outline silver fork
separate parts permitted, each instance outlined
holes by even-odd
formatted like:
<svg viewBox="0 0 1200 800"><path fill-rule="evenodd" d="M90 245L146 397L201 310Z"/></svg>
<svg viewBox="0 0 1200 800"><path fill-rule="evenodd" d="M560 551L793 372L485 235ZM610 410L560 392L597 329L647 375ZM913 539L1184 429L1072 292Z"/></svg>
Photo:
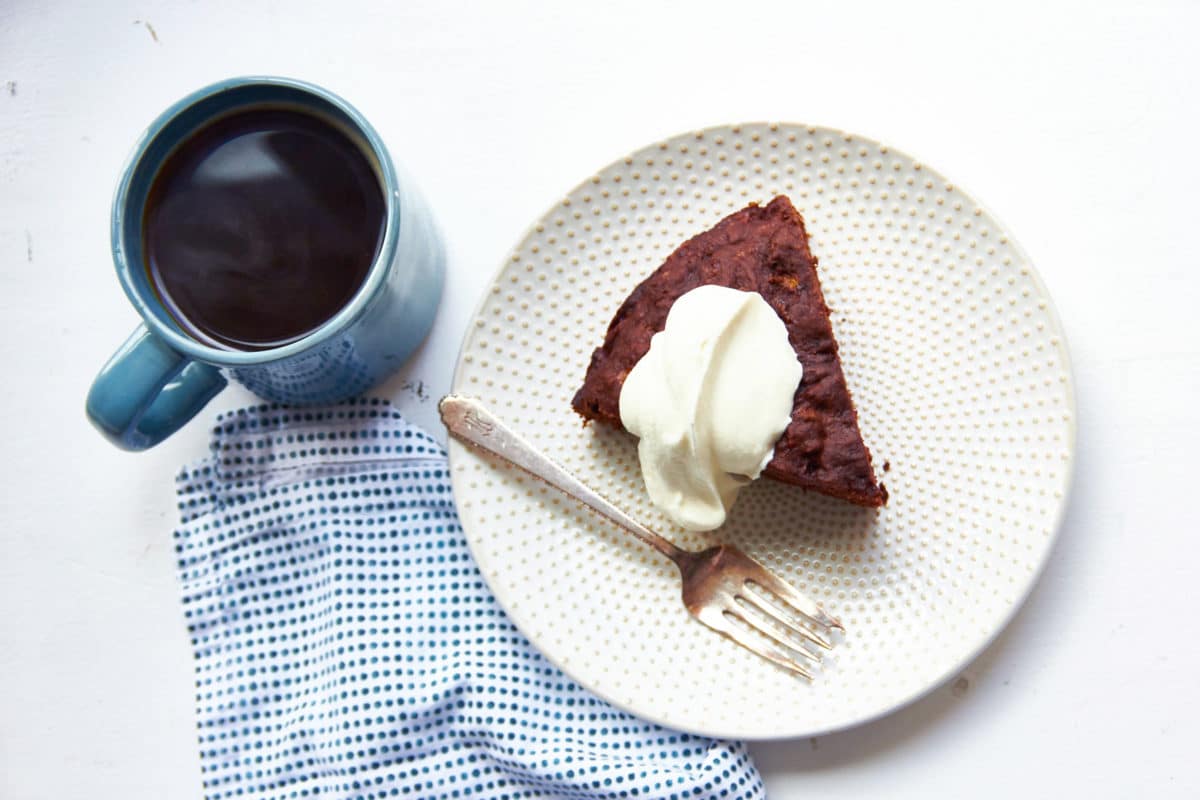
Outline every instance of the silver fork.
<svg viewBox="0 0 1200 800"><path fill-rule="evenodd" d="M833 629L844 631L842 624L819 605L733 546L723 544L698 552L681 549L625 514L510 429L475 399L450 394L439 402L439 413L448 430L458 438L494 454L580 501L672 560L681 572L683 604L699 621L782 668L812 679L810 664L822 662L822 655L813 646L831 651L833 644L830 638Z"/></svg>

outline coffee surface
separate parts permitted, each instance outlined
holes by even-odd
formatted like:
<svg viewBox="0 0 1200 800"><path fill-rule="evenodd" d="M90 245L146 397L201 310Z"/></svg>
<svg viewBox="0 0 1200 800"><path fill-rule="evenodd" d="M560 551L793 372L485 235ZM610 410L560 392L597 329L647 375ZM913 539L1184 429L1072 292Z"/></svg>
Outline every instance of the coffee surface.
<svg viewBox="0 0 1200 800"><path fill-rule="evenodd" d="M293 342L318 328L349 302L366 278L379 249L384 229L385 202L376 171L360 147L335 125L315 115L291 109L253 109L221 118L192 134L168 158L153 181L144 212L144 249L147 272L162 301L189 335L206 344L233 350L260 350Z"/></svg>

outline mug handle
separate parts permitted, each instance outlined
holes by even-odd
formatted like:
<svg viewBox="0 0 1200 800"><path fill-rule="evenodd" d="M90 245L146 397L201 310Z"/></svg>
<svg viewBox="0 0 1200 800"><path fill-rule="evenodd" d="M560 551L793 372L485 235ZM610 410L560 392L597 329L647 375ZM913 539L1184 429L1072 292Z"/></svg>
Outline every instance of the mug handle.
<svg viewBox="0 0 1200 800"><path fill-rule="evenodd" d="M227 381L217 368L191 359L175 351L143 325L138 327L101 370L93 382L86 401L86 413L93 425L114 444L125 450L140 451L157 445L184 425L227 385Z"/></svg>

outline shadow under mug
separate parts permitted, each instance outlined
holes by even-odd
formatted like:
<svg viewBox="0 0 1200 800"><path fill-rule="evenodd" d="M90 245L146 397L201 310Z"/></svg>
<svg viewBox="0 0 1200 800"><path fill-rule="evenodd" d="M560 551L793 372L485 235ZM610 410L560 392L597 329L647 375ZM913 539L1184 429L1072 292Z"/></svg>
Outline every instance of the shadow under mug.
<svg viewBox="0 0 1200 800"><path fill-rule="evenodd" d="M265 400L290 405L329 403L360 394L399 368L425 337L436 314L444 279L444 251L431 214L411 182L401 176L376 132L356 110L338 96L308 83L280 77L246 77L227 80L198 90L165 111L141 136L122 174L114 199L111 234L114 262L120 282L143 322L97 374L85 404L89 419L111 442L126 450L143 450L158 444L186 423L226 386L230 375ZM161 302L144 267L142 230L144 205L156 174L169 155L188 136L216 118L242 109L281 106L300 108L332 121L355 139L375 168L384 196L386 217L381 245L363 283L348 303L316 330L301 339L267 350L235 351L208 346L188 335Z"/></svg>

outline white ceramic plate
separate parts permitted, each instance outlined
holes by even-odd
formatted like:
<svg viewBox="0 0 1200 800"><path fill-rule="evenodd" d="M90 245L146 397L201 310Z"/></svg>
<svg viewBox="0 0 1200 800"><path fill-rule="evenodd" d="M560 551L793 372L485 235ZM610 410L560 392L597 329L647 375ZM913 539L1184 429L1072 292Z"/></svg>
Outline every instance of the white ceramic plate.
<svg viewBox="0 0 1200 800"><path fill-rule="evenodd" d="M742 124L689 133L644 148L584 181L534 225L501 267L466 334L454 382L455 391L479 397L530 440L625 509L687 547L700 548L719 538L737 544L840 615L848 630L827 671L811 685L782 672L691 619L681 603L678 574L668 561L526 475L453 442L450 451L454 491L469 545L489 585L516 625L562 670L611 703L671 727L720 737L769 738L818 735L871 719L910 702L952 676L996 636L1028 593L1052 547L1069 483L1074 447L1073 389L1063 335L1047 292L1012 235L975 200L932 169L874 140L834 130L790 124ZM752 201L762 202L786 193L806 219L844 368L878 472L890 490L890 504L878 513L763 480L743 491L726 526L712 535L673 529L645 498L632 436L581 423L569 404L618 304L680 243Z"/></svg>

